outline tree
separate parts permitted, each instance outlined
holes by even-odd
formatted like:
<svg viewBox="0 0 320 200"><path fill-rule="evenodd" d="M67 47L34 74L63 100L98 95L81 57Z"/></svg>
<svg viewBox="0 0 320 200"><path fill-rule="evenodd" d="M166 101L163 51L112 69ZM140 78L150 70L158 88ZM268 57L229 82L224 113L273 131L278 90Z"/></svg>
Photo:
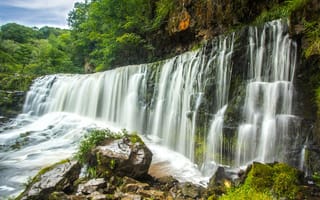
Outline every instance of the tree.
<svg viewBox="0 0 320 200"><path fill-rule="evenodd" d="M3 40L12 40L16 42L23 43L25 43L33 39L37 38L38 34L39 33L35 30L31 28L21 25L14 23L9 23L2 26L1 27L1 36Z"/></svg>
<svg viewBox="0 0 320 200"><path fill-rule="evenodd" d="M75 5L75 9L69 14L69 23L72 28L72 36L74 40L74 56L75 60L82 60L82 64L86 60L96 66L98 70L105 70L119 65L140 63L143 58L147 57L148 51L153 47L146 41L146 36L152 23L152 13L153 1L149 0L94 0L89 3L79 3ZM83 52L79 54L79 49Z"/></svg>

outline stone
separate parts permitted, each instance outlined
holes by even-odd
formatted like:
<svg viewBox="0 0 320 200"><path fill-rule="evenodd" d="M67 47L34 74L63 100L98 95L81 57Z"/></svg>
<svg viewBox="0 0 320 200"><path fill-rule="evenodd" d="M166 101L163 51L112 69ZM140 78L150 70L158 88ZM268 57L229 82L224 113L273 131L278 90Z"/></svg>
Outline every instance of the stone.
<svg viewBox="0 0 320 200"><path fill-rule="evenodd" d="M233 184L229 175L226 173L224 168L219 166L215 174L210 178L208 186L208 190L213 192L214 194L219 195L220 195L226 192L228 188L230 188Z"/></svg>
<svg viewBox="0 0 320 200"><path fill-rule="evenodd" d="M107 185L105 180L102 178L98 178L96 179L92 179L87 182L83 184L79 184L77 192L79 194L89 194L93 193L98 190L103 188Z"/></svg>
<svg viewBox="0 0 320 200"><path fill-rule="evenodd" d="M111 175L116 175L121 177L126 176L134 178L137 178L147 174L152 158L152 153L139 137L140 136L134 135L126 135L121 139L107 139L102 145L98 146L92 150L91 155L89 159L89 166L96 166L98 176L107 177Z"/></svg>
<svg viewBox="0 0 320 200"><path fill-rule="evenodd" d="M219 185L219 186L223 185L225 180L230 180L230 179L226 173L224 168L222 167L218 167L218 168L215 174L210 178L209 185Z"/></svg>
<svg viewBox="0 0 320 200"><path fill-rule="evenodd" d="M105 197L107 196L101 193L96 191L97 192L93 192L93 193L89 195L89 198L92 200L106 200L107 198Z"/></svg>
<svg viewBox="0 0 320 200"><path fill-rule="evenodd" d="M79 176L81 168L79 163L76 161L65 160L67 161L60 162L53 165L40 171L33 179L31 183L27 186L26 190L17 197L18 200L20 199L37 200L48 199L49 195L54 192L67 191L72 187L72 184Z"/></svg>
<svg viewBox="0 0 320 200"><path fill-rule="evenodd" d="M68 195L67 195L63 192L54 192L49 195L49 200L69 200Z"/></svg>
<svg viewBox="0 0 320 200"><path fill-rule="evenodd" d="M174 178L171 176L166 176L164 177L163 177L156 179L160 184L161 191L162 190L167 191L171 190L169 189L175 186L178 185L179 182Z"/></svg>
<svg viewBox="0 0 320 200"><path fill-rule="evenodd" d="M149 184L145 183L129 183L131 184L124 185L122 191L125 192L136 192L140 190L147 189L149 188Z"/></svg>
<svg viewBox="0 0 320 200"><path fill-rule="evenodd" d="M199 186L195 185L191 183L184 183L180 185L181 191L184 197L188 197L194 199L195 199L201 196L201 192L202 188Z"/></svg>
<svg viewBox="0 0 320 200"><path fill-rule="evenodd" d="M68 196L69 200L87 200L87 197L84 195L72 195Z"/></svg>
<svg viewBox="0 0 320 200"><path fill-rule="evenodd" d="M145 198L149 198L157 200L160 200L165 199L165 195L164 192L156 190L142 190L138 192L140 193L139 194Z"/></svg>
<svg viewBox="0 0 320 200"><path fill-rule="evenodd" d="M115 193L114 197L115 199L128 200L141 200L142 198L142 196L137 194L131 193L122 193L116 192L118 193Z"/></svg>

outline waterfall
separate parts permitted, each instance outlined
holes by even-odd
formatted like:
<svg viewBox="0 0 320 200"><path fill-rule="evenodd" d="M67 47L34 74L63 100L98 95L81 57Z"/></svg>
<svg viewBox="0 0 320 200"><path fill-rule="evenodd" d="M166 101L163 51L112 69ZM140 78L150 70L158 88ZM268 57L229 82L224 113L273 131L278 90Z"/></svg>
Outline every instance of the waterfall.
<svg viewBox="0 0 320 200"><path fill-rule="evenodd" d="M297 59L295 42L289 38L287 24L281 20L267 22L264 26L246 28L240 33L234 33L218 37L206 43L201 49L183 54L161 62L122 67L99 73L84 75L69 75L65 74L49 75L36 79L27 95L22 114L17 119L28 118L30 122L26 127L23 123L19 129L6 131L0 134L0 167L5 169L0 175L14 173L22 176L17 169L36 170L31 166L35 159L38 163L49 162L48 155L55 161L63 155L68 157L75 151L75 147L82 134L91 128L110 126L120 129L125 128L145 136L154 152L162 152L176 151L170 156L157 156L162 158L175 159L182 155L193 161L188 166L201 165L202 174L209 177L218 165L228 165L232 167L239 167L254 161L268 162L279 161L288 161L292 158L285 156L290 144L288 136L294 134L290 128L296 118L292 110L293 104L293 80ZM11 152L7 145L19 140L22 136L28 138L19 150ZM6 175L4 181L0 181L0 193L2 184L7 184ZM15 182L10 182L11 187L15 187Z"/></svg>
<svg viewBox="0 0 320 200"><path fill-rule="evenodd" d="M289 37L286 28L281 21L274 21L264 25L261 31L256 27L249 27L249 57L250 59L248 81L243 112L243 122L238 129L238 134L235 164L238 166L244 165L251 161L255 160L265 162L282 161L281 156L283 152L285 141L281 140L288 134L288 125L293 116L292 115L293 80L296 62L296 45Z"/></svg>
<svg viewBox="0 0 320 200"><path fill-rule="evenodd" d="M214 62L215 70L217 75L215 80L217 87L215 91L215 96L216 108L217 112L214 116L210 127L208 135L205 142L207 147L205 155L204 163L202 171L206 174L211 174L213 170L216 163L222 163L222 159L223 151L222 153L223 145L223 128L224 114L227 108L228 96L232 71L232 66L231 57L233 52L234 38L234 33L231 36L218 40L218 43L214 45L217 46L219 50L217 54L211 58L210 62ZM213 165L209 164L213 161Z"/></svg>
<svg viewBox="0 0 320 200"><path fill-rule="evenodd" d="M220 36L199 50L183 54L159 63L148 64L124 67L105 72L88 75L54 75L41 78L36 81L28 95L24 108L24 112L40 116L46 113L55 112L69 112L111 124L147 135L159 143L181 153L191 160L195 161L196 138L200 135L204 140L203 157L204 168L212 168L212 164L223 164L227 157L233 157L231 165L240 166L255 160L265 162L270 162L282 159L284 147L281 147L288 133L288 125L293 117L292 111L293 81L296 59L296 45L288 36L287 27L282 20L267 23L262 27L248 27L246 51L242 53L248 58L248 66L233 66L236 62L233 58L235 38L239 36L234 33L226 36ZM233 67L240 67L246 69L247 77L243 77L246 84L244 103L242 110L243 119L239 123L235 148L225 143L227 139L223 130L225 113L229 105L229 93ZM207 132L199 132L199 114L199 110L210 101L212 105L207 107L206 113L211 115L211 125L202 126L207 128Z"/></svg>

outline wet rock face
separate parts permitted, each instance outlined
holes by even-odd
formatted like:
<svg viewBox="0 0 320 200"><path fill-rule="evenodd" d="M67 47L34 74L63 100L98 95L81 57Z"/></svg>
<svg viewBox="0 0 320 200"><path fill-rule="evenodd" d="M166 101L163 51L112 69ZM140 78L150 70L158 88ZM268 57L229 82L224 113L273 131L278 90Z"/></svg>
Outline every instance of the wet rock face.
<svg viewBox="0 0 320 200"><path fill-rule="evenodd" d="M43 170L45 172L40 172L32 181L26 189L17 199L30 200L38 200L47 199L50 194L55 191L62 191L67 192L71 190L72 184L79 176L81 167L78 162L74 161L69 161L59 164L55 164L47 169Z"/></svg>
<svg viewBox="0 0 320 200"><path fill-rule="evenodd" d="M0 116L1 119L1 117L4 118L9 118L17 116L21 111L22 110L26 92L20 91L8 91L0 90L0 115L4 115L2 116ZM2 121L0 118L0 123Z"/></svg>
<svg viewBox="0 0 320 200"><path fill-rule="evenodd" d="M218 168L215 174L210 178L208 186L209 190L213 193L217 195L222 195L220 194L226 193L227 189L233 184L230 175L226 173L225 169L222 167L218 167Z"/></svg>
<svg viewBox="0 0 320 200"><path fill-rule="evenodd" d="M98 146L91 151L91 156L89 160L89 166L96 167L97 174L103 177L107 177L111 175L116 175L121 177L126 176L137 178L147 174L152 158L152 154L151 152L138 136L132 136L128 135L121 139L113 140L109 140L104 143L104 145Z"/></svg>

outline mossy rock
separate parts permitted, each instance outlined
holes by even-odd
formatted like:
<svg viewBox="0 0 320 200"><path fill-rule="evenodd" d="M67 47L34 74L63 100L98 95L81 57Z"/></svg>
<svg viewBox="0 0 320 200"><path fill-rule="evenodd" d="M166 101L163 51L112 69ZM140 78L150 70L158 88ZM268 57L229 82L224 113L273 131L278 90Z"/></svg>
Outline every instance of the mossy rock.
<svg viewBox="0 0 320 200"><path fill-rule="evenodd" d="M297 199L301 196L300 192L303 178L303 173L298 170L283 163L264 164L256 162L249 166L244 175L245 179L244 183L238 187L234 188L228 192L223 199L231 199L238 195L237 199L252 199L256 198L269 199L279 198L292 199Z"/></svg>
<svg viewBox="0 0 320 200"><path fill-rule="evenodd" d="M139 136L135 134L125 134L118 138L106 138L100 142L99 142L97 146L92 147L89 154L87 154L88 158L83 160L87 160L89 174L93 177L101 177L108 178L111 176L116 175L121 177L126 176L136 178L146 175L150 166L152 158L152 153L147 147Z"/></svg>
<svg viewBox="0 0 320 200"><path fill-rule="evenodd" d="M37 200L48 199L51 193L56 192L69 192L72 190L73 182L79 177L81 168L79 163L76 161L66 160L62 161L54 164L48 167L41 169L35 177L28 183L26 188L15 200L26 200L24 199L33 200Z"/></svg>

